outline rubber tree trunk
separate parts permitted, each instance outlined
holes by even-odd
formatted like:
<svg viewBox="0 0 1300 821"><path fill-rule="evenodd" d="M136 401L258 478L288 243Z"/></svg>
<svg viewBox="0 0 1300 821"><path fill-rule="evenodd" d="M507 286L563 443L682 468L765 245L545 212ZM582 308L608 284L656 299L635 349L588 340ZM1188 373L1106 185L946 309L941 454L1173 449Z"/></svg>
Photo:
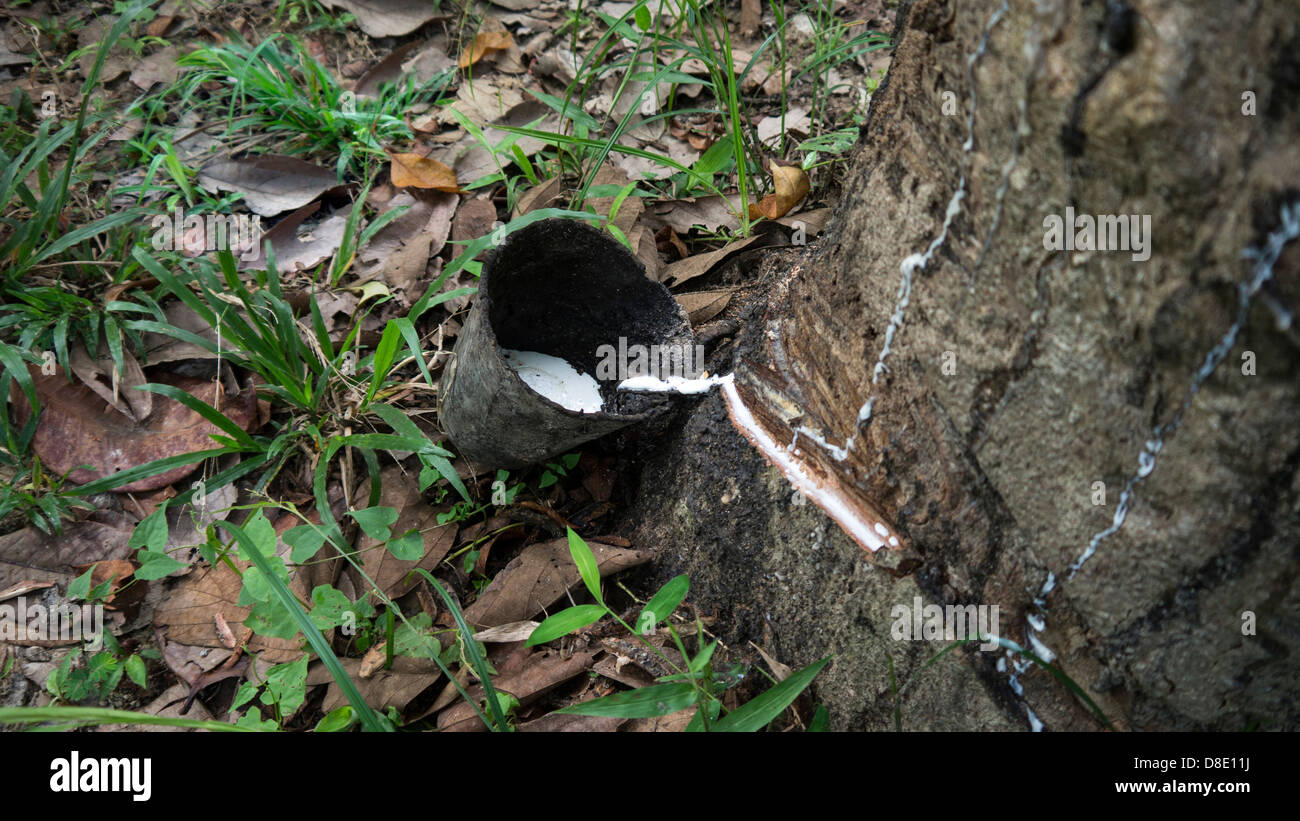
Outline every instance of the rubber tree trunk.
<svg viewBox="0 0 1300 821"><path fill-rule="evenodd" d="M900 683L917 673L900 704L905 729L1087 729L1101 726L1079 698L1021 657L964 648L917 672L947 641L897 641L895 608L924 604L998 606L1000 635L1048 651L1118 727L1135 729L1297 727L1300 663L1300 335L1288 319L1300 304L1300 215L1292 211L1300 178L1300 19L1286 2L991 0L919 0L899 8L894 62L875 97L828 240L804 259L774 261L786 278L735 345L736 386L775 440L796 443L802 459L893 524L903 544L869 554L810 503L732 429L718 395L702 401L649 464L625 530L640 544L664 545L658 573L688 572L702 612L719 614L733 646L751 639L790 665L836 656L814 690L839 729L892 727L891 657ZM1051 228L1079 216L1137 216L1127 250L1090 250L1076 233L1071 251Z"/></svg>

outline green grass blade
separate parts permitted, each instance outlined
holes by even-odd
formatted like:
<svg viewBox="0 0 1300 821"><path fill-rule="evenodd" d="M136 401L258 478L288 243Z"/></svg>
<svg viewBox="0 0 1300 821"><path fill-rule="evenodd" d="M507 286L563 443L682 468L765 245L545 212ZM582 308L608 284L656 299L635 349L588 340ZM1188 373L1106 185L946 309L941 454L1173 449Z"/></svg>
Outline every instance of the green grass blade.
<svg viewBox="0 0 1300 821"><path fill-rule="evenodd" d="M832 659L828 656L792 674L783 681L729 713L712 726L718 732L752 732L763 728L780 715L785 709L812 681L815 677Z"/></svg>

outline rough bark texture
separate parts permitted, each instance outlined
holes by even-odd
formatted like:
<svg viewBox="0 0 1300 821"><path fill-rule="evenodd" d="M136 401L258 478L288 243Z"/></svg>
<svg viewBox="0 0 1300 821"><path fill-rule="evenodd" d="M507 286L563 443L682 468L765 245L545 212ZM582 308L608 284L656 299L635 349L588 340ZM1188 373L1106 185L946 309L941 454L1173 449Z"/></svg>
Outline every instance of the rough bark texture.
<svg viewBox="0 0 1300 821"><path fill-rule="evenodd" d="M919 0L900 9L894 61L873 106L829 240L800 261L777 260L787 279L747 325L734 351L738 383L775 436L789 442L800 424L843 446L864 401L877 399L847 460L801 437L799 451L851 487L897 526L905 547L868 556L814 506L794 504L788 483L731 428L717 395L701 401L650 462L626 529L639 545L663 545L658 574L690 573L696 603L724 615L732 644L752 639L791 665L836 656L814 689L838 729L892 727L888 655L904 681L945 643L893 640L891 609L921 596L926 603L998 605L1001 635L1025 644L1031 617L1045 622L1038 638L1120 729L1296 728L1300 640L1300 381L1300 333L1278 320L1300 306L1300 239L1287 242L1235 338L1239 291L1257 272L1242 251L1265 244L1300 182L1300 20L1284 2L1014 0L949 1ZM912 729L1028 729L1034 715L1050 730L1100 727L1082 703L1042 669L1011 676L1003 654L962 649L921 672L902 700L903 726ZM1043 219L1069 207L1079 214L1151 215L1152 255L1142 263L1123 251L1045 251ZM931 260L912 277L910 297L878 383L871 381L899 295L901 263L942 238ZM1070 579L1070 567L1112 522L1130 481L1128 516ZM1196 374L1225 337L1230 348L1202 385ZM944 236L945 216L959 187L965 193ZM1246 91L1255 94L1257 114L1242 114ZM1254 635L1243 635L1243 612L1255 614ZM1095 482L1104 482L1105 504L1094 504ZM1246 352L1254 354L1255 374L1242 373ZM1036 605L1051 572L1057 583Z"/></svg>

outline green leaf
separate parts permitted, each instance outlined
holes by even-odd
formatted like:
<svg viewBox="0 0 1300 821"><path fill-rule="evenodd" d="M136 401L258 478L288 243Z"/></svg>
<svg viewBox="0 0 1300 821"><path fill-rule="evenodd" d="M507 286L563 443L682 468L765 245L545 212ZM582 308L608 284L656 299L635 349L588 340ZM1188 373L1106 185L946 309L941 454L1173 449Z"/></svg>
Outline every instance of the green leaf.
<svg viewBox="0 0 1300 821"><path fill-rule="evenodd" d="M358 722L354 709L349 705L343 705L327 714L319 721L314 730L316 732L343 732L351 730Z"/></svg>
<svg viewBox="0 0 1300 821"><path fill-rule="evenodd" d="M704 715L704 710L697 710L684 730L686 732L703 732L705 728L703 719ZM716 721L721 710L722 705L720 701L714 699L707 702L707 708L710 725Z"/></svg>
<svg viewBox="0 0 1300 821"><path fill-rule="evenodd" d="M154 580L162 578L179 569L184 568L184 564L164 553L146 550L141 550L136 557L141 564L134 574L135 578L142 581Z"/></svg>
<svg viewBox="0 0 1300 821"><path fill-rule="evenodd" d="M147 676L146 667L142 658L139 655L133 654L127 658L124 665L126 673L137 686L143 689L147 688Z"/></svg>
<svg viewBox="0 0 1300 821"><path fill-rule="evenodd" d="M694 164L691 169L694 174L708 178L725 169L733 158L732 149L732 138L727 136L712 145Z"/></svg>
<svg viewBox="0 0 1300 821"><path fill-rule="evenodd" d="M825 706L818 704L815 709L813 717L808 726L807 732L829 732L829 712Z"/></svg>
<svg viewBox="0 0 1300 821"><path fill-rule="evenodd" d="M399 537L391 539L387 542L387 548L394 557L406 561L417 561L424 556L424 543L422 535L419 531L413 529Z"/></svg>
<svg viewBox="0 0 1300 821"><path fill-rule="evenodd" d="M657 685L619 693L569 706L555 712L565 714L628 718L647 718L667 715L689 707L696 703L696 693L692 684L677 683Z"/></svg>
<svg viewBox="0 0 1300 821"><path fill-rule="evenodd" d="M86 599L90 589L91 578L93 574L94 566L93 566L70 583L67 590L67 596L71 599Z"/></svg>
<svg viewBox="0 0 1300 821"><path fill-rule="evenodd" d="M297 711L305 699L305 694L308 660L307 654L303 654L299 659L270 667L266 674L268 689L273 693L282 713L285 717Z"/></svg>
<svg viewBox="0 0 1300 821"><path fill-rule="evenodd" d="M816 675L830 662L832 658L828 656L792 674L783 681L723 717L712 728L717 731L752 732L761 729L778 717L811 682Z"/></svg>
<svg viewBox="0 0 1300 821"><path fill-rule="evenodd" d="M293 563L300 564L309 560L318 552L325 542L324 533L317 528L310 525L302 525L290 529L281 536L282 540L292 548L290 558Z"/></svg>
<svg viewBox="0 0 1300 821"><path fill-rule="evenodd" d="M348 512L368 536L378 541L387 541L391 535L390 527L398 520L399 514L394 508L385 506L377 506Z"/></svg>
<svg viewBox="0 0 1300 821"><path fill-rule="evenodd" d="M236 726L246 729L264 731L277 731L281 728L274 721L267 719L261 719L260 712L256 709L250 709L236 721Z"/></svg>
<svg viewBox="0 0 1300 821"><path fill-rule="evenodd" d="M603 605L588 604L574 606L548 617L535 629L526 642L526 646L535 646L565 635L595 622L606 614L607 608Z"/></svg>
<svg viewBox="0 0 1300 821"><path fill-rule="evenodd" d="M598 603L602 601L600 586L600 575L597 562L589 547L571 528L567 528L569 546L571 555L586 586Z"/></svg>
<svg viewBox="0 0 1300 821"><path fill-rule="evenodd" d="M442 649L437 638L431 634L432 620L428 614L422 612L398 625L394 631L393 648L394 655L403 655L416 658L432 659L437 658Z"/></svg>
<svg viewBox="0 0 1300 821"><path fill-rule="evenodd" d="M298 623L291 612L277 598L268 601L255 603L243 624L259 635L271 638L291 639L299 632Z"/></svg>
<svg viewBox="0 0 1300 821"><path fill-rule="evenodd" d="M260 688L260 684L253 681L245 680L240 685L229 709L230 713L234 711L251 701L256 695Z"/></svg>
<svg viewBox="0 0 1300 821"><path fill-rule="evenodd" d="M259 567L251 567L244 571L242 578L242 586L237 605L242 606L252 605L257 602L269 602L273 594L270 586ZM289 575L283 560L278 556L268 556L266 560L274 572L285 582L289 582Z"/></svg>
<svg viewBox="0 0 1300 821"><path fill-rule="evenodd" d="M375 351L373 359L373 371L366 395L366 404L370 403L384 380L395 358L398 344L401 334L398 326L391 321L385 327Z"/></svg>
<svg viewBox="0 0 1300 821"><path fill-rule="evenodd" d="M161 552L167 543L168 528L165 516L165 507L160 507L144 519L134 529L128 541L128 547L135 548L142 548L147 551Z"/></svg>
<svg viewBox="0 0 1300 821"><path fill-rule="evenodd" d="M657 624L670 616L684 599L689 589L689 577L683 574L675 577L665 584L651 599L643 609L636 623L637 632L644 635L652 631Z"/></svg>
<svg viewBox="0 0 1300 821"><path fill-rule="evenodd" d="M284 569L283 560L276 556L277 541L274 527L259 508L248 519L242 527L250 542L264 557L275 558L279 563L279 568ZM242 541L238 553L239 557L246 561L252 561L252 557L247 552ZM281 577L287 579L287 573Z"/></svg>
<svg viewBox="0 0 1300 821"><path fill-rule="evenodd" d="M308 616L317 628L323 631L341 625L345 619L345 613L352 611L352 604L345 595L331 585L318 585L312 592L313 608Z"/></svg>
<svg viewBox="0 0 1300 821"><path fill-rule="evenodd" d="M635 21L638 28L643 32L648 32L651 26L652 22L651 12L645 4L641 4L635 8Z"/></svg>
<svg viewBox="0 0 1300 821"><path fill-rule="evenodd" d="M691 673L698 674L702 672L708 664L717 648L719 641L715 639L694 657L690 661L689 668Z"/></svg>
<svg viewBox="0 0 1300 821"><path fill-rule="evenodd" d="M453 486L465 501L471 501L468 490L448 460L439 454L427 451L420 454L420 458L432 467Z"/></svg>

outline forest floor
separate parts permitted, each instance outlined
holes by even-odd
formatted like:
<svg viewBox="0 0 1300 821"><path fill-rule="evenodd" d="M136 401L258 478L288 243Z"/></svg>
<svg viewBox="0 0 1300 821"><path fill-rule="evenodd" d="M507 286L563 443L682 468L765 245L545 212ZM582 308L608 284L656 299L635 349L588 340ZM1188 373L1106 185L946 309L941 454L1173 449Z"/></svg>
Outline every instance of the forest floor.
<svg viewBox="0 0 1300 821"><path fill-rule="evenodd" d="M823 726L826 714L801 695L820 667L794 671L758 647L720 647L681 578L656 591L625 586L617 573L645 563L660 546L633 544L612 524L637 496L638 467L655 429L630 428L525 469L484 471L458 455L439 425L439 393L486 254L507 235L543 217L583 218L626 247L681 305L704 343L735 334L763 247L814 242L826 224L872 94L887 70L895 3L579 2L416 3L405 0L169 0L131 3L38 1L0 9L0 367L0 518L0 725L49 719L104 726L289 729L524 729L673 730L714 724L787 729Z"/></svg>

